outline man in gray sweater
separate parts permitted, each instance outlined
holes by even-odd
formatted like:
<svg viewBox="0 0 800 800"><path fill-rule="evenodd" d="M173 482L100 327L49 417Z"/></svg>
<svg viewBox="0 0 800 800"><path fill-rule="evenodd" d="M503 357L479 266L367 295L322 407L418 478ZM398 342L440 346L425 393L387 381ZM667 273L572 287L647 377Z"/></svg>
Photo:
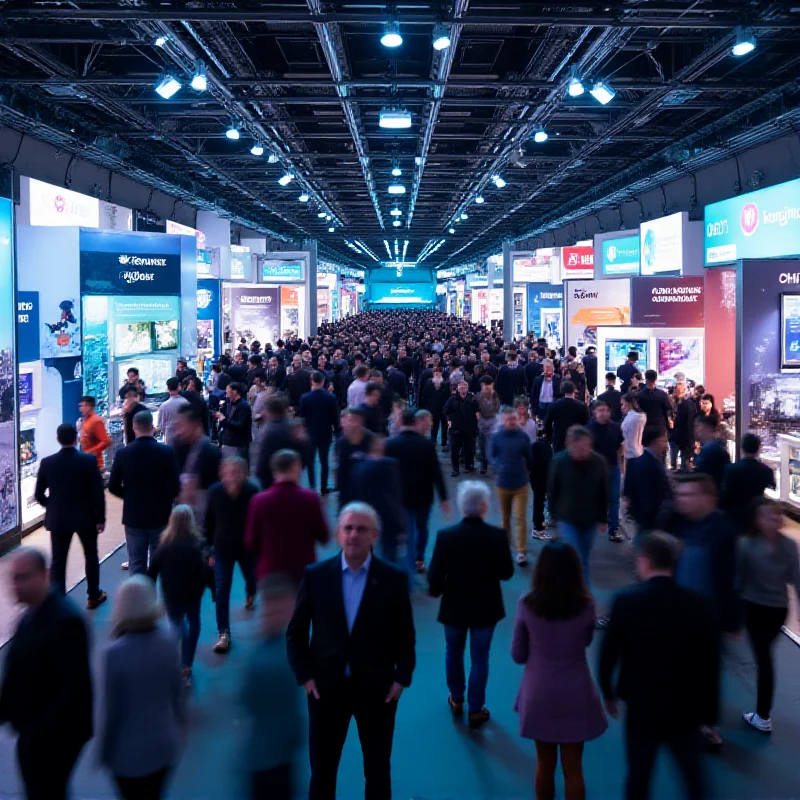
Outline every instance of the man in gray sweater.
<svg viewBox="0 0 800 800"><path fill-rule="evenodd" d="M608 469L604 458L592 450L593 440L591 431L585 427L576 425L567 430L566 449L553 458L548 487L548 503L552 517L557 523L560 537L576 549L580 559L587 587L589 587L589 565L591 550L597 532L605 533L609 495Z"/></svg>

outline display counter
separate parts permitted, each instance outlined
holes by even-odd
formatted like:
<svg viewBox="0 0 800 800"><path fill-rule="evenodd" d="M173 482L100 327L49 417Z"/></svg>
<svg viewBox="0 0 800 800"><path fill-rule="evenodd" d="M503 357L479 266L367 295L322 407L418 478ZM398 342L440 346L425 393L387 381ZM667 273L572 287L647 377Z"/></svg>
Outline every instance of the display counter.
<svg viewBox="0 0 800 800"><path fill-rule="evenodd" d="M789 508L800 514L800 436L792 434L777 434L777 439L779 451L779 458L763 458L765 462L776 471L777 498ZM768 495L775 497L776 493L767 491Z"/></svg>

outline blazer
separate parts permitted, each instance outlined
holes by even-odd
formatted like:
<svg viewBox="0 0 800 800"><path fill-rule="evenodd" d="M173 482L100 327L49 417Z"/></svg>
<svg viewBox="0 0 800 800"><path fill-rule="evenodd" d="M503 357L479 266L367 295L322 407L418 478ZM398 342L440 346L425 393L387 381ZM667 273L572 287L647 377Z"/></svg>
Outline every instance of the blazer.
<svg viewBox="0 0 800 800"><path fill-rule="evenodd" d="M263 489L268 489L272 484L274 479L270 465L270 460L275 453L283 449L293 449L302 455L302 444L293 434L286 420L270 420L265 424L261 438L261 443L256 474Z"/></svg>
<svg viewBox="0 0 800 800"><path fill-rule="evenodd" d="M386 384L393 394L403 399L408 399L408 381L406 375L400 369L394 368L388 370L386 377Z"/></svg>
<svg viewBox="0 0 800 800"><path fill-rule="evenodd" d="M737 525L742 530L747 523L746 518L751 504L754 499L761 496L767 488L775 488L775 475L771 468L762 462L754 458L746 457L733 464L728 464L725 469L720 506Z"/></svg>
<svg viewBox="0 0 800 800"><path fill-rule="evenodd" d="M197 460L194 466L194 474L199 478L199 488L206 491L219 480L219 473L222 456L220 449L206 439L201 445ZM173 445L177 459L180 473L184 473L192 446L178 443Z"/></svg>
<svg viewBox="0 0 800 800"><path fill-rule="evenodd" d="M568 397L563 397L551 404L547 411L544 428L546 436L553 446L554 453L560 452L566 448L566 435L569 428L574 425L587 425L589 420L589 410L587 405L579 400Z"/></svg>
<svg viewBox="0 0 800 800"><path fill-rule="evenodd" d="M531 403L534 415L538 416L544 409L540 408L539 400L544 380L544 374L537 376L533 382L530 395ZM559 399L560 395L561 380L561 376L556 373L552 376L553 398L553 402Z"/></svg>
<svg viewBox="0 0 800 800"><path fill-rule="evenodd" d="M298 416L304 419L307 432L311 440L315 442L331 442L335 433L339 427L339 411L337 399L332 393L321 388L312 390L302 395L299 403Z"/></svg>
<svg viewBox="0 0 800 800"><path fill-rule="evenodd" d="M656 577L621 592L614 600L607 628L601 642L598 677L601 692L605 699L622 699L627 705L627 727L663 738L695 731L699 725L716 723L720 647L709 605L700 595L680 587L670 577Z"/></svg>
<svg viewBox="0 0 800 800"><path fill-rule="evenodd" d="M657 521L672 497L672 488L664 465L650 450L645 450L641 456L627 460L623 490L623 496L628 499L628 509L631 516L637 524L640 530L650 531L657 527Z"/></svg>
<svg viewBox="0 0 800 800"><path fill-rule="evenodd" d="M673 427L671 433L670 439L681 450L693 449L695 440L694 433L694 420L697 413L697 407L693 400L685 397L682 401L676 404Z"/></svg>
<svg viewBox="0 0 800 800"><path fill-rule="evenodd" d="M102 730L99 742L100 761L115 776L129 778L141 777L174 765L177 760L183 738L185 719L178 643L175 632L165 624L150 631L124 634L115 640L106 651L104 661Z"/></svg>
<svg viewBox="0 0 800 800"><path fill-rule="evenodd" d="M543 373L543 367L540 361L536 360L528 362L524 368L524 372L528 394L532 391L534 381Z"/></svg>
<svg viewBox="0 0 800 800"><path fill-rule="evenodd" d="M666 433L669 428L669 422L672 417L672 409L667 392L657 388L650 389L646 387L641 387L638 394L638 401L640 409L646 416L646 427L657 428Z"/></svg>
<svg viewBox="0 0 800 800"><path fill-rule="evenodd" d="M45 508L45 526L49 531L67 533L94 531L97 525L106 523L106 513L104 487L95 456L79 452L73 447L63 447L58 453L46 457L41 461L36 481L35 496L38 503Z"/></svg>
<svg viewBox="0 0 800 800"><path fill-rule="evenodd" d="M695 472L704 473L711 476L715 484L718 493L721 493L726 469L731 462L727 447L721 439L713 439L701 447L700 451L695 457Z"/></svg>
<svg viewBox="0 0 800 800"><path fill-rule="evenodd" d="M177 461L173 448L157 442L152 436L140 437L117 453L112 466L108 487L112 494L123 499L122 524L131 528L150 529L166 528L171 512L173 503L179 492L180 486Z"/></svg>
<svg viewBox="0 0 800 800"><path fill-rule="evenodd" d="M631 380L636 373L641 371L637 363L626 362L619 366L616 373L621 382L620 390L623 395L629 391Z"/></svg>
<svg viewBox="0 0 800 800"><path fill-rule="evenodd" d="M309 567L303 576L294 613L287 630L287 651L298 685L314 678L321 695L342 679L348 666L352 682L363 692L383 699L395 681L405 687L410 686L415 665L415 633L407 573L372 554L365 589L352 631L348 631L343 595L342 554L338 553L335 557Z"/></svg>
<svg viewBox="0 0 800 800"><path fill-rule="evenodd" d="M302 396L311 390L310 372L306 369L302 368L288 375L286 379L286 389L289 399L289 406L298 407Z"/></svg>
<svg viewBox="0 0 800 800"><path fill-rule="evenodd" d="M219 424L221 429L221 441L223 445L238 447L246 447L252 440L252 410L250 405L243 397L231 406L231 410Z"/></svg>
<svg viewBox="0 0 800 800"><path fill-rule="evenodd" d="M463 629L491 627L506 616L500 582L509 580L515 574L508 544L508 537L504 529L488 524L479 517L466 517L458 524L442 530L438 533L432 558L428 568L428 580L431 597L441 597L438 621L444 625Z"/></svg>
<svg viewBox="0 0 800 800"><path fill-rule="evenodd" d="M509 406L513 405L515 397L523 393L525 384L525 373L522 367L511 367L507 365L500 366L495 383L495 389L500 397L502 404Z"/></svg>
<svg viewBox="0 0 800 800"><path fill-rule="evenodd" d="M412 430L402 430L398 435L389 439L385 446L385 455L396 460L399 466L402 490L402 503L406 509L417 509L430 507L434 500L434 486L441 501L447 500L448 494L435 444L432 440Z"/></svg>
<svg viewBox="0 0 800 800"><path fill-rule="evenodd" d="M375 510L381 522L381 538L386 537L390 540L405 531L406 515L402 500L401 476L397 461L390 457L385 456L377 458L365 458L354 465L350 476L349 489L350 500L367 503Z"/></svg>
<svg viewBox="0 0 800 800"><path fill-rule="evenodd" d="M207 544L213 548L216 556L232 560L241 557L245 551L244 541L248 511L251 500L260 491L254 482L247 480L237 498L231 498L220 481L209 488L204 531Z"/></svg>

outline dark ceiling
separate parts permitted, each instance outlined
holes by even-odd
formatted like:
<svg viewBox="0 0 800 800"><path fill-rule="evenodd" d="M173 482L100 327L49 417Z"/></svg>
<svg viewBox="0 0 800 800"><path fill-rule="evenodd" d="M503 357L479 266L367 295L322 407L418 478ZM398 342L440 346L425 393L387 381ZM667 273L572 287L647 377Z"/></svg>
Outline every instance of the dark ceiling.
<svg viewBox="0 0 800 800"><path fill-rule="evenodd" d="M650 172L724 143L748 125L764 125L799 105L800 9L787 3L726 0L551 3L498 0L387 3L285 0L281 2L78 2L0 2L0 123L70 148L91 160L134 170L138 178L183 197L217 203L226 214L285 240L317 238L324 258L367 268L389 258L383 240L409 241L406 261L415 261L445 240L424 262L426 267L452 266L499 251L501 242L539 229L556 209L581 208L583 197L625 175L642 186L641 164ZM565 91L573 65L586 82L605 79L617 95L606 107L588 95L570 99ZM378 127L379 111L392 102L413 114L411 129L394 133ZM730 51L738 25L751 26L759 42L754 54L735 59ZM153 85L164 69L176 75L184 86L171 100L162 100ZM395 200L387 192L395 162L408 192L397 200L403 226L392 227ZM205 61L210 89L202 95L188 87L195 59ZM395 19L405 42L394 50L380 45L384 22ZM431 47L436 23L447 23L453 45L440 52ZM232 118L242 122L242 139L231 142L224 134ZM269 149L261 157L249 154L256 137ZM542 145L531 138L541 124L550 136ZM288 170L297 178L286 188L277 179ZM494 173L508 181L502 190L490 183ZM452 225L463 211L470 218ZM297 201L304 190L312 201Z"/></svg>

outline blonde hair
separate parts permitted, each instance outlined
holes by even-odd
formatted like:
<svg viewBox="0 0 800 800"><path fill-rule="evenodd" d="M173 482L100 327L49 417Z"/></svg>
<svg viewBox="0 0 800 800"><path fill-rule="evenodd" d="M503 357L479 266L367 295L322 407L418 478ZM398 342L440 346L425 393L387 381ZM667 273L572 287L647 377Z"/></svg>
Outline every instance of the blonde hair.
<svg viewBox="0 0 800 800"><path fill-rule="evenodd" d="M154 582L148 577L144 575L136 575L130 577L122 583L117 594L112 614L112 626L110 634L111 638L118 638L125 634L153 630L165 611L158 601Z"/></svg>
<svg viewBox="0 0 800 800"><path fill-rule="evenodd" d="M198 544L202 541L201 536L196 524L194 512L190 506L185 504L180 504L173 508L168 524L162 535L160 543L162 545L172 542L188 539L195 540Z"/></svg>

